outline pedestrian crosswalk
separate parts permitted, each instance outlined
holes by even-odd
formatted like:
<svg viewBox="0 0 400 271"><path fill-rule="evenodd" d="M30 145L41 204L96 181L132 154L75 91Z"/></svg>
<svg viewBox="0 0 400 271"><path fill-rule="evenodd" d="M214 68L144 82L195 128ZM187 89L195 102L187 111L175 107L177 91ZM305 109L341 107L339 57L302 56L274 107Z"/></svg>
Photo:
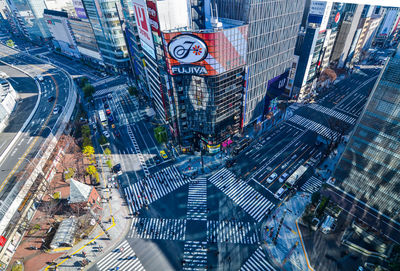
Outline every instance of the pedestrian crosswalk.
<svg viewBox="0 0 400 271"><path fill-rule="evenodd" d="M318 191L322 185L323 182L319 179L314 176L313 176L308 180L301 186L301 190L311 193L311 194Z"/></svg>
<svg viewBox="0 0 400 271"><path fill-rule="evenodd" d="M187 241L184 245L183 265L182 271L183 270L203 270L205 271L207 268L207 247L206 249L207 242L195 241Z"/></svg>
<svg viewBox="0 0 400 271"><path fill-rule="evenodd" d="M135 149L135 151L138 157L143 170L145 174L145 176L149 176L150 174L146 163L143 155L141 152L141 151L134 135L130 126L129 124L127 127L127 131L130 138L132 142Z"/></svg>
<svg viewBox="0 0 400 271"><path fill-rule="evenodd" d="M313 104L309 104L308 107L320 112L321 112L333 117L346 122L350 124L354 124L356 120L356 119L345 114L339 112L335 110L322 106L315 103L311 103Z"/></svg>
<svg viewBox="0 0 400 271"><path fill-rule="evenodd" d="M304 127L317 133L329 139L337 140L339 136L338 132L334 131L327 127L319 123L303 117L298 115L295 115L289 119L289 121Z"/></svg>
<svg viewBox="0 0 400 271"><path fill-rule="evenodd" d="M136 212L145 206L150 204L182 186L186 184L190 181L190 178L183 178L175 166L171 166L160 171L147 177L142 180L130 185L124 189L125 194L128 202L129 207L132 213Z"/></svg>
<svg viewBox="0 0 400 271"><path fill-rule="evenodd" d="M106 255L96 264L97 266L96 270L104 271L109 270L130 271L134 271L145 270L140 261L131 247L127 241L125 240L115 249Z"/></svg>
<svg viewBox="0 0 400 271"><path fill-rule="evenodd" d="M189 187L187 207L187 220L207 220L207 178L198 178L193 180L189 183Z"/></svg>
<svg viewBox="0 0 400 271"><path fill-rule="evenodd" d="M257 233L257 224L248 222L224 221L207 221L207 241L214 243L222 243L220 242L243 244L253 244L261 242L259 236Z"/></svg>
<svg viewBox="0 0 400 271"><path fill-rule="evenodd" d="M246 212L251 216L259 223L272 207L276 206L271 202L249 185L243 181L236 178L233 173L226 169L227 168L222 168L209 179L212 184L213 184L224 193L237 204Z"/></svg>
<svg viewBox="0 0 400 271"><path fill-rule="evenodd" d="M266 259L267 257L263 251L262 247L260 246L253 254L244 264L241 268L240 271L273 271L275 270L272 266Z"/></svg>
<svg viewBox="0 0 400 271"><path fill-rule="evenodd" d="M182 219L173 219L151 218L137 218L135 217L132 222L130 231L129 236L131 238L150 239L167 240L174 240L183 241L185 240L186 226L186 220Z"/></svg>

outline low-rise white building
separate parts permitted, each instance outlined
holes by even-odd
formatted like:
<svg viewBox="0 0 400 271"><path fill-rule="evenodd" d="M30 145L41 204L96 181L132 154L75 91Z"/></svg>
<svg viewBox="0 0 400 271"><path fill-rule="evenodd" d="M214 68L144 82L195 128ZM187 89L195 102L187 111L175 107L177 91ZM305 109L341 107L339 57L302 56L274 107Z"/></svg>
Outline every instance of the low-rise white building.
<svg viewBox="0 0 400 271"><path fill-rule="evenodd" d="M0 78L0 133L4 130L8 123L8 119L13 110L14 110L18 96L12 86L6 79Z"/></svg>

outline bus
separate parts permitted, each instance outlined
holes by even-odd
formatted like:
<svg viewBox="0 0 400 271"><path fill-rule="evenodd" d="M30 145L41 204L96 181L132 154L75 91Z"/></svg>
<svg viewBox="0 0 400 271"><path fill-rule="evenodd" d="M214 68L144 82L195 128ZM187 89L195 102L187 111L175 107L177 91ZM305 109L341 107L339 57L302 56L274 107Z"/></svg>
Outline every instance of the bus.
<svg viewBox="0 0 400 271"><path fill-rule="evenodd" d="M107 126L107 120L106 116L104 112L104 110L99 110L98 113L100 121L103 126Z"/></svg>
<svg viewBox="0 0 400 271"><path fill-rule="evenodd" d="M293 187L300 177L302 177L305 172L307 171L308 167L306 166L301 165L287 180L285 184L288 188L289 188Z"/></svg>

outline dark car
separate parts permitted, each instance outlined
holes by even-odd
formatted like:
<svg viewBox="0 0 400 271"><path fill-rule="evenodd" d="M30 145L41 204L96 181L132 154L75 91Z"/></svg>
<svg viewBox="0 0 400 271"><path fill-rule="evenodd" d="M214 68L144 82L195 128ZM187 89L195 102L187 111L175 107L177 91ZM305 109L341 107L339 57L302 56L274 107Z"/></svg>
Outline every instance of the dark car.
<svg viewBox="0 0 400 271"><path fill-rule="evenodd" d="M121 135L119 131L115 131L114 133L116 137L120 137Z"/></svg>
<svg viewBox="0 0 400 271"><path fill-rule="evenodd" d="M155 162L156 164L160 164L161 162L161 160L159 156L158 155L154 157Z"/></svg>
<svg viewBox="0 0 400 271"><path fill-rule="evenodd" d="M105 102L107 100L106 97L102 97L102 101Z"/></svg>
<svg viewBox="0 0 400 271"><path fill-rule="evenodd" d="M110 115L108 118L109 123L110 122L114 122L114 120L112 116Z"/></svg>
<svg viewBox="0 0 400 271"><path fill-rule="evenodd" d="M56 97L52 96L48 98L48 102L52 102L56 99L54 98Z"/></svg>
<svg viewBox="0 0 400 271"><path fill-rule="evenodd" d="M115 173L119 173L117 172L121 171L121 164L117 164L113 166L113 172Z"/></svg>
<svg viewBox="0 0 400 271"><path fill-rule="evenodd" d="M105 109L109 108L109 107L108 103L104 103L104 108L107 108Z"/></svg>

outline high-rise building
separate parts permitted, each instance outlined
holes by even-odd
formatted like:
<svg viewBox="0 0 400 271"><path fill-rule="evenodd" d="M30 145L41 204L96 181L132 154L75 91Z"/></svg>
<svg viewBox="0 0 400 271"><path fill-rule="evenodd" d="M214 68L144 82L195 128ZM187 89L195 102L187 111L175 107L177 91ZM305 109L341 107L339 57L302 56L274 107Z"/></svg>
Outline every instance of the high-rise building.
<svg viewBox="0 0 400 271"><path fill-rule="evenodd" d="M247 126L251 123L262 122L270 115L270 109L276 108L276 94L271 97L268 93L268 85L277 80L285 80L284 76L292 66L294 57L294 51L303 13L305 2L304 0L287 0L279 1L267 0L255 1L245 0L241 1L235 0L218 0L217 3L219 16L243 21L249 25L248 38L246 73L246 85L243 106L243 126Z"/></svg>
<svg viewBox="0 0 400 271"><path fill-rule="evenodd" d="M365 203L390 218L400 221L400 173L399 169L400 157L400 48L389 61L383 69L372 91L365 107L351 135L348 143L336 167L333 175L337 189L343 193L348 194Z"/></svg>
<svg viewBox="0 0 400 271"><path fill-rule="evenodd" d="M44 17L45 19L52 37L52 41L55 48L64 54L71 56L71 57L80 58L80 54L78 50L76 41L71 28L68 18L67 12L62 11L50 10L44 9Z"/></svg>
<svg viewBox="0 0 400 271"><path fill-rule="evenodd" d="M339 68L343 68L349 59L348 58L349 54L351 51L354 40L358 40L358 38L355 39L355 36L359 35L361 31L357 31L359 23L364 7L364 5L350 4L346 4L343 21L341 22L334 47L331 56L331 62L335 63Z"/></svg>
<svg viewBox="0 0 400 271"><path fill-rule="evenodd" d="M400 8L396 7L386 7L388 8L383 8L383 17L380 25L378 29L377 34L375 37L375 41L376 45L380 45L381 46L385 45L387 41L390 41L391 36L392 36L399 24L400 20Z"/></svg>
<svg viewBox="0 0 400 271"><path fill-rule="evenodd" d="M44 10L46 7L45 0L7 0L7 3L10 9L15 22L19 26L20 32L28 38L35 42L40 42L47 41L51 35L48 29L45 21L43 17Z"/></svg>
<svg viewBox="0 0 400 271"><path fill-rule="evenodd" d="M127 48L123 31L121 24L120 18L122 14L120 14L121 10L120 3L115 0L106 1L92 0L82 0L86 13L93 30L94 35L96 39L98 47L103 59L106 68L112 71L126 71L129 67L129 60Z"/></svg>

